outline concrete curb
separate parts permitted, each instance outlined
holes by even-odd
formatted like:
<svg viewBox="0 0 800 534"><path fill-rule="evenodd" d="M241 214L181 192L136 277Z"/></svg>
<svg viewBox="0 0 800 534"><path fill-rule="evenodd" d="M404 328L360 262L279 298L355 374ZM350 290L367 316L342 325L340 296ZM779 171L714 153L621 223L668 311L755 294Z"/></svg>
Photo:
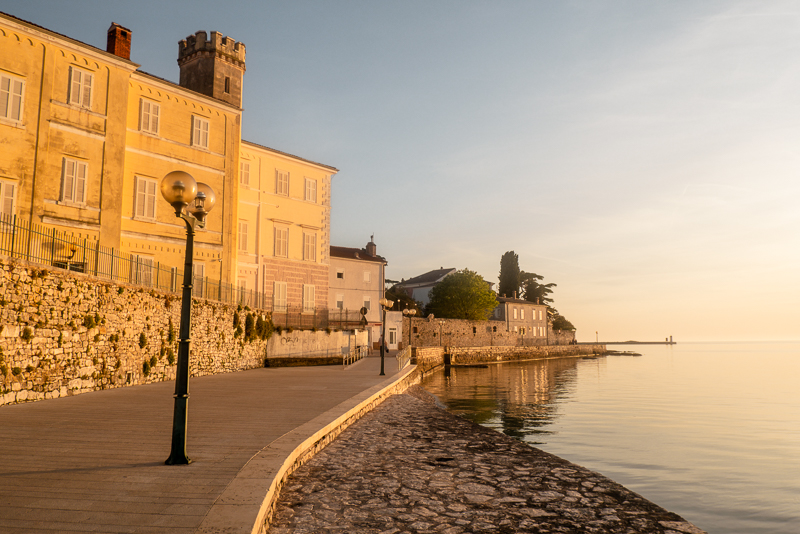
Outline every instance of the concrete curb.
<svg viewBox="0 0 800 534"><path fill-rule="evenodd" d="M264 534L268 530L278 496L289 475L332 441L344 430L390 396L404 391L421 380L416 366L409 366L398 375L353 397L289 432L271 443L251 458L216 500L196 531L199 534Z"/></svg>

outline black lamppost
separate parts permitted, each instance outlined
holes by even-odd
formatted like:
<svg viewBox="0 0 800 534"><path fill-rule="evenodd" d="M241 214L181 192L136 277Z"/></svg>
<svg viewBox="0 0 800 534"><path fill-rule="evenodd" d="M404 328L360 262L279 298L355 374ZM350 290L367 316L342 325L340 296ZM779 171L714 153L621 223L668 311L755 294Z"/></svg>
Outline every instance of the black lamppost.
<svg viewBox="0 0 800 534"><path fill-rule="evenodd" d="M190 341L193 265L193 240L196 227L205 228L205 216L214 206L216 199L214 191L206 184L196 182L192 176L182 171L174 171L167 174L161 181L160 188L162 196L174 209L177 217L182 218L186 225L187 233L178 354L176 373L175 396L171 453L165 464L170 465L183 465L191 462L186 453L186 445L188 414L189 351Z"/></svg>
<svg viewBox="0 0 800 534"><path fill-rule="evenodd" d="M384 360L386 344L386 312L387 308L391 308L394 304L394 302L385 298L379 300L383 312L382 323L382 331L380 353L381 361L381 365L380 372L379 376L385 376L384 367Z"/></svg>
<svg viewBox="0 0 800 534"><path fill-rule="evenodd" d="M416 309L403 309L403 315L408 317L409 325L408 329L409 331L409 342L408 346L410 351L412 336L412 330L411 319L416 313Z"/></svg>

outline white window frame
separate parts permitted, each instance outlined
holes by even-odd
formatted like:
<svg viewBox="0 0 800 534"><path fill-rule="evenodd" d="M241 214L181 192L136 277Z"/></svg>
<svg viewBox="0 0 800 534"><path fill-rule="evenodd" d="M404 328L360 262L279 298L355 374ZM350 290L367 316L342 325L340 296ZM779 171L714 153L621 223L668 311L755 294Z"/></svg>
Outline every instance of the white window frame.
<svg viewBox="0 0 800 534"><path fill-rule="evenodd" d="M0 74L0 118L18 123L22 122L24 107L25 81L21 78L5 74Z"/></svg>
<svg viewBox="0 0 800 534"><path fill-rule="evenodd" d="M288 227L284 227L276 226L274 229L274 257L288 257L288 249L289 231Z"/></svg>
<svg viewBox="0 0 800 534"><path fill-rule="evenodd" d="M0 179L0 219L7 220L12 219L15 214L17 185L15 182Z"/></svg>
<svg viewBox="0 0 800 534"><path fill-rule="evenodd" d="M61 191L60 196L60 202L68 204L82 205L86 205L86 193L88 178L88 163L72 158L64 157L62 163Z"/></svg>
<svg viewBox="0 0 800 534"><path fill-rule="evenodd" d="M248 249L248 221L240 219L238 222L238 252L243 253L247 253Z"/></svg>
<svg viewBox="0 0 800 534"><path fill-rule="evenodd" d="M240 161L240 181L239 179L241 185L250 188L250 165L249 161Z"/></svg>
<svg viewBox="0 0 800 534"><path fill-rule="evenodd" d="M303 235L303 259L306 261L316 261L317 256L316 251L317 236L316 233L304 232Z"/></svg>
<svg viewBox="0 0 800 534"><path fill-rule="evenodd" d="M517 308L513 308L513 319L516 320L517 320L518 316L518 312Z"/></svg>
<svg viewBox="0 0 800 534"><path fill-rule="evenodd" d="M133 219L155 222L157 213L157 193L159 184L157 180L136 175L135 180L134 208Z"/></svg>
<svg viewBox="0 0 800 534"><path fill-rule="evenodd" d="M520 319L523 320L525 319L525 312L524 308L522 309L520 309Z"/></svg>
<svg viewBox="0 0 800 534"><path fill-rule="evenodd" d="M364 296L363 299L363 307L364 307L369 311L367 312L371 311L371 297L369 296Z"/></svg>
<svg viewBox="0 0 800 534"><path fill-rule="evenodd" d="M303 284L303 313L313 313L315 310L315 285Z"/></svg>
<svg viewBox="0 0 800 534"><path fill-rule="evenodd" d="M79 68L75 66L70 66L69 97L69 104L76 105L87 109L91 108L93 88L93 73Z"/></svg>
<svg viewBox="0 0 800 534"><path fill-rule="evenodd" d="M289 196L289 187L290 175L288 171L276 170L276 178L275 193L278 195Z"/></svg>
<svg viewBox="0 0 800 534"><path fill-rule="evenodd" d="M154 135L158 135L159 131L160 115L160 104L156 102L142 98L140 101L140 116L139 129L143 132Z"/></svg>
<svg viewBox="0 0 800 534"><path fill-rule="evenodd" d="M192 115L192 131L191 142L192 146L207 149L209 148L209 135L210 125L208 119L196 115Z"/></svg>
<svg viewBox="0 0 800 534"><path fill-rule="evenodd" d="M315 203L317 202L317 180L305 178L305 187L304 200Z"/></svg>
<svg viewBox="0 0 800 534"><path fill-rule="evenodd" d="M280 312L287 312L287 283L280 281L274 281L273 286L273 311Z"/></svg>
<svg viewBox="0 0 800 534"><path fill-rule="evenodd" d="M371 272L369 271L364 271L363 274L363 279L364 283L370 283L371 281Z"/></svg>

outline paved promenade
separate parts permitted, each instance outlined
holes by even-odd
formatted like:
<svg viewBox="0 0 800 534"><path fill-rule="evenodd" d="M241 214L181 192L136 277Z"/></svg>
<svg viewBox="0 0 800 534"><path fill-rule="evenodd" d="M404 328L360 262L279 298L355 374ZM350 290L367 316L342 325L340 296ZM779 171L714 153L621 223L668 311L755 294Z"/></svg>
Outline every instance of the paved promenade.
<svg viewBox="0 0 800 534"><path fill-rule="evenodd" d="M452 415L432 405L427 394L414 385L408 393L391 397L341 434L333 443L290 476L279 498L270 534L340 533L345 534L514 533L702 534L702 530L599 474Z"/></svg>
<svg viewBox="0 0 800 534"><path fill-rule="evenodd" d="M187 466L164 466L170 451L174 382L108 390L46 401L0 407L0 534L96 532L119 533L148 533L241 532L242 508L231 501L243 502L247 514L258 509L258 499L263 500L263 480L253 485L241 480L241 472L257 471L267 478L286 451L278 450L266 459L261 451L271 444L280 443L295 430L310 435L327 420L350 409L353 399L397 379L396 358L386 358L386 377L378 376L380 359L372 356L345 369L339 366L263 369L191 379L187 454L194 462ZM220 523L233 528L224 531Z"/></svg>

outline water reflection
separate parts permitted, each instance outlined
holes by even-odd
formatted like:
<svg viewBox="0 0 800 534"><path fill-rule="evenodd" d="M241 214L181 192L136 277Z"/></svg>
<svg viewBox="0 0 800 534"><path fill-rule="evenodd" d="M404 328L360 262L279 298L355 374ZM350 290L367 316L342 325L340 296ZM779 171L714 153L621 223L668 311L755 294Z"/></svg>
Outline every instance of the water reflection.
<svg viewBox="0 0 800 534"><path fill-rule="evenodd" d="M578 358L564 358L478 367L452 367L426 377L422 385L441 400L450 411L481 425L501 431L508 435L532 444L542 444L541 437L552 432L550 427L558 415L559 405L569 400L574 390L577 374Z"/></svg>

